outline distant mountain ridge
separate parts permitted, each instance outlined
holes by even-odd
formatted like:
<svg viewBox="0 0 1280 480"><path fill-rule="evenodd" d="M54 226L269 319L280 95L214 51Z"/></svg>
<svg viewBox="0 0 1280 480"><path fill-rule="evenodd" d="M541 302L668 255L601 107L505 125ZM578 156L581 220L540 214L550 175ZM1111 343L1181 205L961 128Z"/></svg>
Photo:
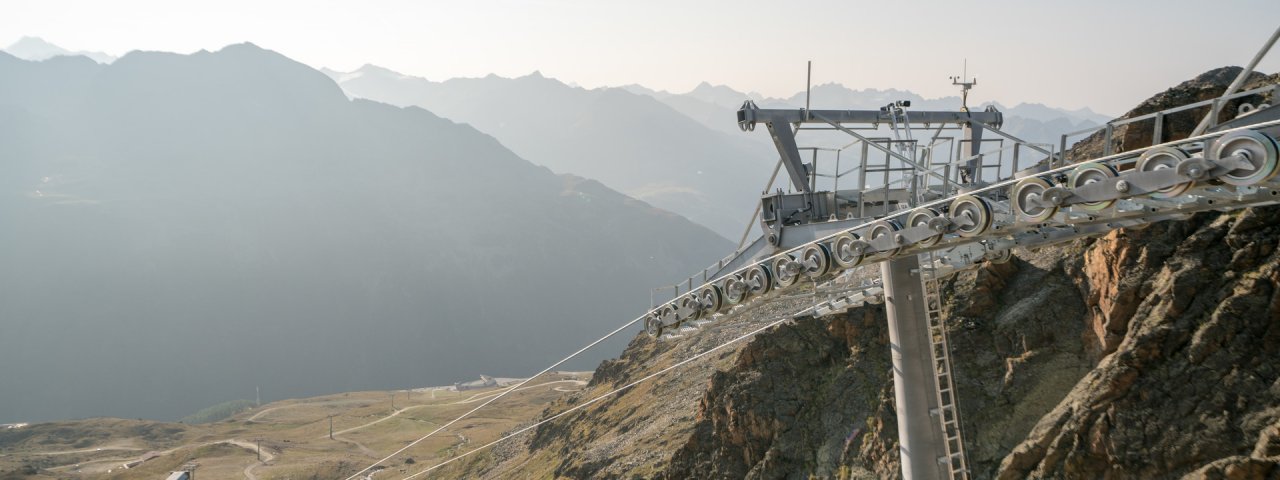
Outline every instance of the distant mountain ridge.
<svg viewBox="0 0 1280 480"><path fill-rule="evenodd" d="M7 47L3 51L21 59L33 61L40 61L59 56L85 56L99 63L111 63L118 58L102 52L92 51L72 51L65 49L38 37L24 36L14 43Z"/></svg>
<svg viewBox="0 0 1280 480"><path fill-rule="evenodd" d="M311 68L248 43L189 55L135 51L106 66L75 55L32 63L0 52L0 238L0 365L0 384L23 387L0 389L0 422L93 416L176 418L213 402L249 396L257 385L267 399L349 390L386 389L441 384L490 372L530 373L647 308L649 288L674 281L726 254L731 244L703 227L581 177L554 174L517 156L492 137L418 108L349 99L331 79ZM615 354L620 341L589 352L581 367Z"/></svg>
<svg viewBox="0 0 1280 480"><path fill-rule="evenodd" d="M536 72L515 79L491 75L480 78L455 78L438 82L369 64L349 73L322 69L352 97L366 98L403 106L416 105L457 121L469 123L492 135L525 158L558 171L584 175L640 199L681 214L727 238L739 238L778 154L764 131L743 133L736 124L736 110L749 98L763 108L801 108L804 104L804 91L785 99L769 98L703 82L688 93L676 94L635 85L589 89L574 87ZM1005 115L1004 131L1030 142L1057 145L1061 134L1095 126L1108 119L1089 110L1069 111L1033 103L1011 107L995 104ZM915 110L959 110L960 97L928 99L908 91L871 89L855 90L831 82L812 88L812 108L849 109L876 109L895 100L911 100ZM610 161L599 160L606 151Z"/></svg>
<svg viewBox="0 0 1280 480"><path fill-rule="evenodd" d="M763 108L798 108L805 104L804 91L783 99L741 92L730 87L702 82L689 92L679 94L632 85L615 88L582 89L536 73L511 79L490 75L480 78L457 78L436 82L370 64L348 73L321 68L351 96L406 106L419 106L456 121L473 124L525 158L559 172L594 178L614 189L689 218L727 238L739 238L777 155L764 132L747 134L737 129L735 112L744 100L751 99ZM1004 131L1034 143L1057 145L1061 134L1093 127L1108 119L1087 109L1072 111L1035 104L1021 104L1011 107L993 104L1005 113ZM958 109L960 101L957 96L929 99L905 90L851 89L832 82L812 87L813 108L874 109L896 100L912 100L914 109ZM627 98L621 91L643 98Z"/></svg>
<svg viewBox="0 0 1280 480"><path fill-rule="evenodd" d="M743 93L726 86L703 82L688 93L679 94L663 91L657 91L637 85L619 87L638 94L648 95L670 105L674 109L715 129L731 133L737 130L734 113L748 98L762 108L801 108L806 104L805 92L799 92L787 98L764 97L755 92ZM1030 142L1058 144L1058 135L1103 124L1112 118L1086 108L1071 110L1056 108L1037 103L1021 103L1011 107L995 102L986 102L970 107L977 110L992 105L1005 114L1005 131ZM906 90L870 88L859 90L849 88L837 83L825 83L812 86L810 97L811 108L873 110L898 100L910 100L914 110L958 110L962 99L958 96L927 98Z"/></svg>
<svg viewBox="0 0 1280 480"><path fill-rule="evenodd" d="M838 83L831 82L813 86L811 99L823 102L821 108L874 109L896 100L912 100L914 108L941 109L957 109L961 100L959 96L949 96L938 98L926 98L907 90L867 88L860 90L850 88ZM661 100L673 97L688 97L719 106L736 109L746 100L752 100L761 106L796 106L804 104L805 92L799 92L787 98L765 97L756 92L741 92L724 85L713 85L704 81L688 92L682 93L655 90L636 84L617 87L639 94L648 95ZM1039 103L1020 103L1010 107L997 102L984 102L974 108L994 105L1001 111L1027 118L1044 121L1065 117L1075 122L1087 121L1101 123L1111 120L1110 116L1094 112L1087 107L1074 110L1052 107ZM815 102L813 106L819 109L819 104Z"/></svg>
<svg viewBox="0 0 1280 480"><path fill-rule="evenodd" d="M737 238L742 232L775 161L776 153L735 130L732 135L714 131L658 100L619 89L581 89L535 73L514 79L491 75L481 78L456 78L438 82L397 73L381 67L367 65L353 72L326 71L349 95L404 106L418 106L489 133L524 158L557 171L597 179L611 188L687 217L727 238Z"/></svg>

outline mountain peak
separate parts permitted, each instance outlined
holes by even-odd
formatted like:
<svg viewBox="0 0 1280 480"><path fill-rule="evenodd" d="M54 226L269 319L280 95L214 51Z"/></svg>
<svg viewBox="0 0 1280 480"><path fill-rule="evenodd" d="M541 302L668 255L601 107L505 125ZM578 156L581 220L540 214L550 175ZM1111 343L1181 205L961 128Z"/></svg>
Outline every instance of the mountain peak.
<svg viewBox="0 0 1280 480"><path fill-rule="evenodd" d="M213 53L217 55L229 56L233 58L252 59L260 59L266 61L274 61L283 60L293 63L297 62L273 50L267 49L250 42L243 42L227 45Z"/></svg>
<svg viewBox="0 0 1280 480"><path fill-rule="evenodd" d="M3 50L16 57L31 61L41 61L58 56L85 56L99 63L112 63L116 57L100 52L78 51L70 51L39 37L29 36L24 36Z"/></svg>
<svg viewBox="0 0 1280 480"><path fill-rule="evenodd" d="M228 45L214 51L202 51L190 54L181 54L166 52L132 51L103 70L102 77L94 87L111 95L99 95L101 101L147 98L153 101L161 101L161 94L149 92L167 91L170 99L184 98L181 92L199 91L206 98L217 98L222 101L207 105L210 109L233 108L235 101L257 102L261 108L273 105L297 104L320 110L347 102L347 98L334 81L323 73L272 50L247 42ZM171 92L161 85L170 86ZM173 84L182 88L172 89Z"/></svg>
<svg viewBox="0 0 1280 480"><path fill-rule="evenodd" d="M9 46L6 50L12 50L26 48L40 48L54 50L66 51L66 50L39 37L29 36L24 36Z"/></svg>
<svg viewBox="0 0 1280 480"><path fill-rule="evenodd" d="M544 84L567 85L563 82L555 78L546 76L539 70L534 70L534 71L524 76L516 78L515 80L522 80Z"/></svg>
<svg viewBox="0 0 1280 480"><path fill-rule="evenodd" d="M263 52L270 51L248 41L239 43L229 44L218 51L223 52L228 51L231 52Z"/></svg>
<svg viewBox="0 0 1280 480"><path fill-rule="evenodd" d="M735 108L745 100L752 97L749 95L738 91L726 85L714 85L706 81L702 81L692 90L685 95L710 103L729 108Z"/></svg>
<svg viewBox="0 0 1280 480"><path fill-rule="evenodd" d="M701 81L694 89L690 91L690 94L709 93L718 93L722 94L726 93L735 94L740 93L732 88L725 85L716 85L712 84L707 81Z"/></svg>
<svg viewBox="0 0 1280 480"><path fill-rule="evenodd" d="M384 67L368 63L366 63L354 72L350 73L372 74L399 77L403 76L403 74Z"/></svg>

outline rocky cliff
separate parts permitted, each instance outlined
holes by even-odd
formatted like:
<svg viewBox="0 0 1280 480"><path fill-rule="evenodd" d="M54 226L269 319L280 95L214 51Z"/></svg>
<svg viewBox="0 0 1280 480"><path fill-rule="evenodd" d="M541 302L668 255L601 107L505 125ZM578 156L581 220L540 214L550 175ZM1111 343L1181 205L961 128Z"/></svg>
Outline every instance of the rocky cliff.
<svg viewBox="0 0 1280 480"><path fill-rule="evenodd" d="M1280 252L1280 206L1209 214L1015 254L1013 261L954 275L943 286L967 445L975 478L1280 478ZM693 478L890 478L898 476L896 425L883 309L871 306L824 318L802 318L773 329L676 375L661 378L540 428L522 443L484 454L450 472L459 476ZM602 364L592 388L546 412L552 414L698 351L748 327L725 326L710 336L660 344L639 336L619 359ZM1126 116L1134 116L1220 94L1238 70L1214 70L1151 98ZM1135 127L1115 132L1117 151L1151 144ZM1188 134L1198 119L1193 113L1166 123L1167 139ZM1077 151L1098 151L1105 140L1100 133L1082 141ZM1255 75L1245 88L1277 83L1280 77ZM757 323L778 312L756 312L747 316Z"/></svg>

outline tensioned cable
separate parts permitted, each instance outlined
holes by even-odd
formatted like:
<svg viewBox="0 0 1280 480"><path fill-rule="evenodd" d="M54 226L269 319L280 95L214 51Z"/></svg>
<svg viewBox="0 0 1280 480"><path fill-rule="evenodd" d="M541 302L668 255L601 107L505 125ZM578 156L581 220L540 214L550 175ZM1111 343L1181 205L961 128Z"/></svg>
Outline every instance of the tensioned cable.
<svg viewBox="0 0 1280 480"><path fill-rule="evenodd" d="M674 364L624 386L598 396L586 402L582 403L546 419L520 429L510 434L421 471L403 478L402 480L408 480L420 476L501 442L512 438L539 426L557 419L649 380L706 356L725 347L751 337L763 331L793 319L794 315L786 315L780 319L776 320L748 333L733 339Z"/></svg>
<svg viewBox="0 0 1280 480"><path fill-rule="evenodd" d="M561 360L551 365L534 375L518 383L509 389L475 407L431 432L421 437L389 455L358 471L345 480L352 480L363 473L401 453L428 438L444 430L455 423L510 393L517 390L521 386L546 373L600 343L609 338L639 322L645 316L641 316L621 326L599 339L594 341Z"/></svg>

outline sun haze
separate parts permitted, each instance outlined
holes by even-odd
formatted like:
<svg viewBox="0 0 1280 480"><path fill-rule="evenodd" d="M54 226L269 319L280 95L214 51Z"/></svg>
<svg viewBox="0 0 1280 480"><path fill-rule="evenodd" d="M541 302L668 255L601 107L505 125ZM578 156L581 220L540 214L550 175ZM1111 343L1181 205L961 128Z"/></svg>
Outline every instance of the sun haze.
<svg viewBox="0 0 1280 480"><path fill-rule="evenodd" d="M703 2L661 0L637 2L487 0L463 2L381 1L225 1L200 3L151 0L105 1L11 1L0 7L0 31L13 36L0 42L11 42L24 35L38 36L69 49L91 49L119 55L135 49L189 52L249 41L312 65L346 71L370 63L434 80L495 74L512 78L534 71L588 88L636 84L683 93L703 81L774 96L789 96L804 88L804 61L814 60L814 83L838 82L853 88L907 89L932 98L955 93L946 78L960 73L967 58L969 74L981 79L973 98L1005 103L1038 102L1071 109L1086 107L1115 116L1152 91L1211 68L1246 63L1273 28L1274 15L1233 15L1230 21L1206 23L1204 2L1174 1L1147 4L1093 0L1065 3L999 1L981 2L873 2L821 1L790 5L755 0ZM1275 12L1273 1L1228 1L1225 7L1238 12ZM1260 71L1276 71L1280 61L1273 57L1258 67Z"/></svg>

